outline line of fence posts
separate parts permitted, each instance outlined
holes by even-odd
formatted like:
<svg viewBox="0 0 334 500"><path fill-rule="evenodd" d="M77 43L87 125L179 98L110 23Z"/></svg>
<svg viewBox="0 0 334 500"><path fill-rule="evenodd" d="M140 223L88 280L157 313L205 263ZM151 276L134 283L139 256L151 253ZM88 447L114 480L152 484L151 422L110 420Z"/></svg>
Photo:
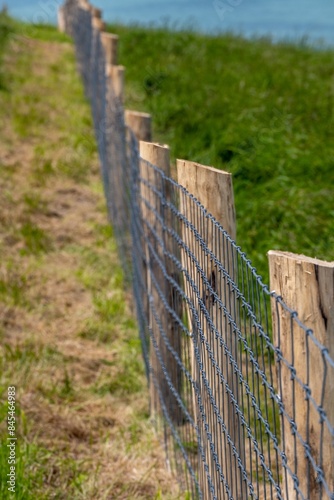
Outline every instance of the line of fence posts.
<svg viewBox="0 0 334 500"><path fill-rule="evenodd" d="M297 478L299 491L310 500L319 500L319 492L325 493L313 470L322 469L324 478L334 493L334 438L330 430L334 422L334 380L333 373L323 356L329 355L334 360L334 264L284 252L269 251L270 287L276 292L272 299L273 337L280 354L276 364L278 390L284 410L281 415L281 446L285 455L282 465L282 498L291 499L299 498L295 488ZM177 181L189 191L216 219L235 240L236 234L235 213L231 174L214 168L183 160L177 160ZM147 166L146 161L157 166L169 177L170 170L169 147L152 143L152 120L149 114L126 109L124 116L125 123L133 132L140 143L139 171L142 178L153 186L158 179ZM116 95L123 101L124 89L124 68L117 65L118 36L104 32L105 26L101 18L101 11L90 6L86 0L80 0L81 7L91 11L93 29L99 31L104 49L108 81ZM236 446L241 460L245 461L244 433L240 431L240 424L221 384L210 374L209 379L216 400L220 402L220 412L229 427L228 431ZM231 463L236 458L227 452L222 443L226 436L222 436L221 442L216 443L216 452L220 457L233 498L244 500L247 496L247 483L241 476L241 469ZM147 246L142 260L145 268L147 290L159 313L159 297L152 283L151 274L155 269ZM201 375L193 355L191 362L192 378L197 381L205 411L213 411L205 393L201 388ZM147 303L145 312L159 349L164 350L163 342L159 341L159 328ZM223 373L228 384L236 389L238 399L238 381L233 371L220 360ZM199 483L204 500L211 497L205 470L199 466ZM220 487L210 449L206 449L207 472L215 481L215 489ZM159 398L151 379L150 384L151 414L156 418L159 407ZM158 362L151 348L150 361L151 373L157 376L163 393L164 382L158 368ZM189 264L187 256L181 249L179 259L200 288L202 285ZM172 326L167 323L164 327L176 351L182 351L182 342L173 335ZM298 317L313 333L318 344L327 347L325 352L309 339L309 335L299 325L294 311L298 311ZM60 30L71 34L64 8L60 8L58 19ZM237 353L236 339L222 332L231 352ZM187 201L181 197L179 210L191 221L191 212L186 205ZM184 234L187 243L196 257L197 245L193 236ZM154 226L154 221L144 203L141 207L143 219ZM321 419L304 387L309 387L315 402L323 411ZM194 391L192 406L194 417L199 423L197 396ZM215 233L207 234L208 247L216 251ZM213 264L209 261L203 264L208 278L215 272ZM278 296L282 298L291 311L279 306ZM230 273L233 269L233 262L222 262ZM164 217L158 202L153 200L154 208ZM204 335L210 340L210 327L204 326ZM189 326L193 324L192 312L187 310ZM306 445L307 452L296 435L296 429ZM178 378L176 369L173 384L178 388ZM235 317L238 317L237 308L232 302ZM186 293L191 296L191 291L185 282ZM205 441L205 431L200 424L200 430ZM227 290L219 290L222 295L231 292ZM206 353L203 349L202 358L204 365ZM324 377L318 377L320 366ZM310 467L312 459L316 462L315 467ZM148 194L143 191L142 198L147 198ZM295 382L297 376L303 384ZM287 416L292 416L292 425ZM167 236L160 233L162 240Z"/></svg>
<svg viewBox="0 0 334 500"><path fill-rule="evenodd" d="M313 331L319 344L328 347L330 357L334 360L334 264L286 252L268 251L271 289L281 296L292 312L298 311L299 320ZM333 371L329 370L327 382L317 376L319 367L323 365L322 353L318 346L308 341L304 330L297 325L291 330L292 314L277 306L277 302L272 298L272 308L274 343L280 350L282 355L293 367L303 383L308 385L318 406L323 408L331 425L334 421L334 386ZM297 384L291 385L291 370L281 361L277 366L277 386L287 415L292 417L304 442L308 444L317 463L323 468L325 480L334 492L334 439L324 421L319 421L319 416L305 396L305 389ZM236 223L232 177L230 173L189 161L177 160L177 181L187 189L222 225L232 238L236 239ZM318 500L321 487L302 445L282 415L281 421L282 437L282 448L286 455L286 463L298 480L301 493L310 500ZM226 447L218 443L216 451L221 458L221 463L226 464L226 478L234 498L243 499L247 496L246 485L240 476L241 470L225 463L234 459L226 453ZM140 141L140 157L170 174L169 147ZM239 456L245 461L245 446L241 439L235 410L224 393L226 400L221 402L220 412L228 426L230 436L238 447ZM283 467L282 476L283 481L282 492L284 498L295 499L296 492L292 475ZM235 374L220 362L223 373L230 387L238 388L239 384ZM209 498L210 493L204 468L199 469L199 480L204 498ZM194 281L201 289L202 283L187 263L187 256L181 251L182 266L190 272ZM142 161L141 176L154 185L155 178ZM151 383L152 416L156 417L158 403L153 384ZM140 129L146 130L147 115L143 115L143 125L138 127L141 120L141 115L136 117L137 138L141 138ZM215 466L209 449L206 457L211 477L215 477ZM180 210L190 222L196 223L191 217L191 210L187 209L181 197ZM186 243L196 257L201 260L201 255L196 255L197 244L188 237ZM207 243L212 250L216 249L215 233L207 234ZM192 357L192 373L195 381L201 379L194 357ZM235 338L230 345L225 331L225 339L230 350L237 358ZM203 390L202 399L207 412L212 410ZM210 386L223 393L223 387L211 379ZM233 262L224 262L232 279ZM208 278L215 270L211 262L206 268ZM170 333L176 352L180 352L181 344L175 345L175 337ZM195 415L198 404L194 393L193 409ZM187 310L189 325L193 324L191 312ZM158 370L157 361L152 359L151 363L154 370ZM210 334L209 328L205 328L204 334L209 340ZM216 394L216 401L221 401L221 396ZM191 296L190 288L185 292ZM153 293L150 284L147 289ZM150 326L155 322L150 318ZM237 317L236 307L233 316ZM145 219L145 207L142 212Z"/></svg>

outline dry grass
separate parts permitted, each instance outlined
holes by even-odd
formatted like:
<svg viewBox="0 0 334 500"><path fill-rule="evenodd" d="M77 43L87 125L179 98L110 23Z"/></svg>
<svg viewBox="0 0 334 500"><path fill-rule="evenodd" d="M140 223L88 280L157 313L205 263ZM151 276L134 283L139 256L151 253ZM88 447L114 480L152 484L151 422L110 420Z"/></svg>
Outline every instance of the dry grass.
<svg viewBox="0 0 334 500"><path fill-rule="evenodd" d="M122 273L119 266L112 231L108 228L89 111L76 73L72 46L68 43L49 42L17 36L12 39L5 56L6 90L0 92L1 145L0 150L0 313L1 416L5 415L7 386L15 384L17 393L17 425L18 445L24 470L21 476L29 479L20 498L146 499L153 498L180 499L177 486L165 469L164 456L148 418L148 395L135 322L130 311L129 299L122 286ZM5 419L0 425L1 436L6 439Z"/></svg>

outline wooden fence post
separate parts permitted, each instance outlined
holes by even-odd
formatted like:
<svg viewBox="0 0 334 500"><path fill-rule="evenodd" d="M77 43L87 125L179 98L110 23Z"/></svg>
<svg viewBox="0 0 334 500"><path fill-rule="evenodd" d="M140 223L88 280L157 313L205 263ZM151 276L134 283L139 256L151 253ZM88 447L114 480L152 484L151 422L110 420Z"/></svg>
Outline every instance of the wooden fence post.
<svg viewBox="0 0 334 500"><path fill-rule="evenodd" d="M124 101L124 84L125 70L124 66L115 66L107 65L107 77L109 80L112 87L114 93L114 97L116 97L122 104Z"/></svg>
<svg viewBox="0 0 334 500"><path fill-rule="evenodd" d="M125 110L125 122L128 127L132 130L137 140L141 141L152 142L152 119L150 114L129 110Z"/></svg>
<svg viewBox="0 0 334 500"><path fill-rule="evenodd" d="M157 222L155 212L161 216L161 208L160 200L154 195L153 190L142 182L140 186L141 202L141 214L143 222L144 249L147 265L147 294L151 303L147 304L148 317L147 319L148 327L156 342L160 351L162 346L159 329L152 310L153 306L160 317L161 315L161 302L156 288L153 283L152 276L158 281L158 286L164 288L164 283L161 279L157 264L149 248L149 243L157 249L157 253L160 259L163 259L163 249L159 248L156 239L148 225L150 225L160 238L162 230L161 225ZM143 180L155 187L160 188L156 173L146 162L158 167L169 176L170 169L170 155L168 146L163 146L148 142L140 141L140 175ZM160 364L156 356L155 350L150 339L150 363L153 373L150 374L150 395L151 415L155 420L158 415L160 406L158 393L153 381L153 376L159 386L164 385L162 380L163 376L159 367Z"/></svg>
<svg viewBox="0 0 334 500"><path fill-rule="evenodd" d="M66 31L65 11L64 6L63 5L58 8L58 28L60 32L65 33Z"/></svg>
<svg viewBox="0 0 334 500"><path fill-rule="evenodd" d="M138 173L140 168L140 160L137 152L137 148L134 148L134 136L136 141L140 141L151 142L152 136L151 123L152 125L151 115L134 111L125 110L125 124L127 128L126 132L127 142L126 140L127 158L129 167L132 172L130 175L133 180L134 174L133 167ZM148 281L148 269L146 263L147 252L146 245L146 232L143 227L143 235L140 230L136 228L134 238L138 237L141 242L137 241L131 241L134 247L134 251L137 252L137 260L134 266L134 270L137 274L135 278L136 284L140 289L137 293L143 292L142 296L143 300L142 305L137 311L142 335L146 335L144 323L148 323L149 313L149 304L147 299ZM143 340L143 348L146 364L148 360L147 344ZM130 215L135 218L139 215L135 211ZM141 206L139 201L139 205L143 210L145 206Z"/></svg>
<svg viewBox="0 0 334 500"><path fill-rule="evenodd" d="M92 20L92 25L94 29L101 32L104 31L106 26L104 21L102 19L95 17L93 17Z"/></svg>
<svg viewBox="0 0 334 500"><path fill-rule="evenodd" d="M86 0L80 0L80 7L81 7L86 10L90 10L92 9L88 1Z"/></svg>
<svg viewBox="0 0 334 500"><path fill-rule="evenodd" d="M89 7L91 11L93 17L101 19L102 17L102 10L93 6L89 4Z"/></svg>
<svg viewBox="0 0 334 500"><path fill-rule="evenodd" d="M89 5L92 15L92 27L97 30L101 32L104 31L106 26L103 20L102 19L102 10L91 6Z"/></svg>
<svg viewBox="0 0 334 500"><path fill-rule="evenodd" d="M105 53L105 57L107 68L107 72L110 66L116 66L118 63L118 44L119 38L117 35L105 32L101 33L101 39L104 49Z"/></svg>
<svg viewBox="0 0 334 500"><path fill-rule="evenodd" d="M334 361L334 262L326 262L285 252L269 251L270 284L271 289L281 296L287 306L298 313L298 318L307 328L312 329L317 341L328 349L330 357ZM308 385L316 405L323 408L332 428L334 424L334 369L323 359L321 351L285 309L272 298L272 307L274 342L281 351L284 358L296 370L295 375L302 383ZM293 378L291 371L282 360L277 366L278 387L281 392L280 397L289 418L295 422L299 436L308 444L315 463L323 468L325 481L334 493L334 438L330 434L327 426L321 419L312 402L306 400L306 393L299 382ZM282 414L281 425L282 446L287 458L287 465L298 478L300 492L309 500L315 500L319 498L329 498L319 483L314 468L305 456L305 449L299 438L295 436L286 417ZM293 478L283 468L283 496L290 499L301 498L295 491Z"/></svg>
<svg viewBox="0 0 334 500"><path fill-rule="evenodd" d="M231 174L214 168L201 165L190 161L177 160L177 181L189 191L223 227L234 240L236 236L236 221ZM217 419L197 367L198 363L193 354L192 365L192 373L198 385L204 411L208 417L211 435L216 436L215 449L222 472L234 498L243 500L247 497L245 484L242 479L241 471L222 431ZM236 416L235 409L222 384L215 368L210 361L208 351L203 347L201 351L201 358L212 393L224 422L243 463L244 461L244 444L240 436L240 421ZM203 269L208 280L222 297L232 294L228 285L209 257L205 256L193 233L183 226L183 239ZM238 401L239 384L237 378L222 351L214 334L203 315L200 313L202 331L211 348L215 352L216 360L229 387L234 389ZM219 253L221 235L215 231L212 224L208 223L205 227L205 241L209 249L215 253L234 280L232 253L227 257ZM200 415L196 417L201 431L205 456L216 495L222 494L224 487L217 470ZM182 251L181 256L183 266L189 273L199 290L202 297L205 293L205 288L202 280L190 257ZM198 214L192 200L181 194L180 211L198 229ZM219 331L233 356L237 356L238 346L233 332ZM209 498L211 494L203 464L200 463L199 479L204 498ZM207 302L206 306L214 323L221 314L218 310L218 306ZM200 311L198 300L185 278L186 294L192 299L196 309ZM236 298L229 304L231 314L238 323L237 315ZM191 329L193 322L191 313L188 309L188 321ZM217 329L222 331L222 326L218 320ZM198 409L198 403L194 399L194 407Z"/></svg>
<svg viewBox="0 0 334 500"><path fill-rule="evenodd" d="M102 125L105 129L99 132L105 134L112 134L113 139L108 141L105 137L107 152L107 157L105 160L108 165L108 171L104 172L105 184L107 187L107 196L109 211L114 220L115 229L118 230L117 223L121 225L122 223L119 218L121 214L125 214L125 202L123 193L126 158L126 132L124 120L124 111L123 107L125 80L125 68L122 66L117 66L109 64L113 58L115 62L114 39L108 38L104 32L101 36L101 41L109 46L110 51L106 58L105 74L106 76L106 99L104 102L104 121ZM101 116L103 116L103 111L101 108Z"/></svg>

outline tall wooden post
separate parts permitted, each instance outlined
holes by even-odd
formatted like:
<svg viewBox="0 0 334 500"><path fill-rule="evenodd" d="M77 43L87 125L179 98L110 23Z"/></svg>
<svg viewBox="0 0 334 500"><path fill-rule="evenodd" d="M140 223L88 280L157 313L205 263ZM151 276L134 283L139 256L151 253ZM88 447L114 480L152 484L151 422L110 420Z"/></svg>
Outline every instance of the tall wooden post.
<svg viewBox="0 0 334 500"><path fill-rule="evenodd" d="M278 363L277 372L281 400L288 418L282 415L281 422L282 446L287 458L287 465L291 471L290 475L284 468L282 472L283 482L283 496L290 499L301 498L296 492L291 474L295 474L298 478L300 491L307 500L316 500L320 498L332 499L318 481L314 467L306 456L304 447L300 439L294 432L288 419L294 422L301 439L308 445L315 463L323 469L324 478L333 496L334 488L334 439L314 405L323 409L330 424L334 428L334 370L323 356L320 348L297 323L289 312L272 299L273 328L275 345L279 347L286 362L294 368L295 376L283 360ZM312 330L317 342L326 347L332 360L334 360L334 262L326 262L285 252L269 251L270 284L271 289L281 296L288 307L298 313L298 318L307 328ZM305 389L306 384L309 388L315 404L308 398Z"/></svg>
<svg viewBox="0 0 334 500"><path fill-rule="evenodd" d="M147 298L148 282L148 268L146 263L148 254L147 243L147 232L144 226L139 228L135 222L138 216L138 210L131 209L130 216L134 222L133 227L132 242L133 250L136 256L136 260L133 271L135 275L135 283L138 287L137 292L143 301L139 307L137 303L137 316L139 319L140 331L142 335L147 335L147 327L150 309ZM126 138L127 157L129 172L129 177L132 179L136 178L140 170L140 159L137 153L137 147L140 141L150 142L152 140L151 115L134 111L125 110ZM146 363L149 361L148 350L146 339L142 343ZM140 211L145 210L144 204L139 202ZM133 188L136 190L137 186L134 182ZM140 185L140 190L143 191L144 187Z"/></svg>
<svg viewBox="0 0 334 500"><path fill-rule="evenodd" d="M148 162L164 171L168 176L170 169L170 156L168 147L142 141L140 141L140 176L143 181L140 186L141 202L141 213L143 225L145 252L147 267L147 295L149 301L147 305L148 316L147 321L149 330L154 339L159 349L161 349L161 345L159 327L154 316L153 307L157 315L161 316L161 301L153 281L157 280L159 287L163 288L164 284L161 279L158 266L154 257L149 247L149 243L154 247L159 258L163 260L163 251L157 242L157 237L162 237L162 231L161 224L157 221L156 214L161 215L161 203L154 193L152 187L160 188L156 172L146 163ZM150 340L150 363L152 371L150 378L150 393L151 415L155 420L160 409L159 397L153 379L153 377L160 388L163 384L163 375L151 339Z"/></svg>
<svg viewBox="0 0 334 500"><path fill-rule="evenodd" d="M151 117L149 114L141 113L134 111L125 110L126 140L126 148L128 171L128 177L132 179L139 173L140 165L139 155L137 153L137 146L136 148L133 143L137 141L136 147L140 141L150 142L152 138L151 121ZM139 249L144 245L145 250L145 241L141 240L142 244L138 241L133 241L132 244L134 246L137 253L136 272L139 273L137 278L140 282L145 291L147 291L147 276L146 255L141 253ZM143 298L143 305L140 311L141 323L144 317L147 320L149 316L149 311L148 302ZM132 213L128 215L136 218L138 214L132 209ZM140 232L136 227L136 237L141 237ZM145 351L145 361L147 361L147 356ZM140 328L144 328L142 323ZM136 188L138 186L135 185L132 187Z"/></svg>
<svg viewBox="0 0 334 500"><path fill-rule="evenodd" d="M183 160L177 160L178 182L188 190L225 229L234 240L236 236L236 221L231 174L214 168ZM202 377L198 370L198 362L194 356L191 363L193 377L197 380L198 388L211 433L215 440L215 448L220 466L233 498L242 500L246 498L246 486L242 479L241 472L216 416L209 398L207 389L204 387ZM214 398L227 429L242 461L244 457L244 444L240 436L240 422L237 418L235 410L218 375L216 370L209 358L209 354L205 346L196 336L196 331L193 331L194 340L193 351L197 345L201 356L201 360ZM181 255L183 265L198 288L200 296L205 299L206 307L214 324L233 356L237 356L238 347L233 331L226 327L228 321L222 321L222 314L219 308L207 294L207 289L191 258L183 251ZM226 280L209 257L205 255L194 234L188 228L183 227L183 239L204 271L208 281L222 299L232 293ZM221 346L202 312L200 318L202 331L214 354L226 383L234 390L238 401L239 384L237 378L222 351ZM205 221L203 237L208 247L222 263L233 280L237 278L233 274L234 269L232 254L225 251L220 247L224 247L221 234L217 232L210 221ZM202 435L206 459L216 495L220 498L225 498L224 484L220 480L201 417L197 411L197 419ZM194 226L198 229L198 210L191 198L181 195L180 210ZM199 479L204 498L209 498L211 494L205 472L201 462ZM200 312L200 304L189 283L185 278L186 293L192 300L196 310ZM226 305L237 322L236 297ZM188 321L190 325L194 324L191 312L188 310ZM194 408L198 411L198 402L194 397Z"/></svg>
<svg viewBox="0 0 334 500"><path fill-rule="evenodd" d="M126 161L126 132L124 120L124 110L123 105L124 99L125 77L125 70L124 66L112 65L109 62L116 61L117 57L113 38L106 37L104 32L101 37L106 56L106 98L104 104L105 119L102 125L106 128L101 132L105 134L112 134L112 140L106 140L108 156L105 160L108 165L108 172L104 172L107 189L107 197L109 210L114 220L113 222L117 231L122 229L117 227L117 223L121 226L123 222L120 217L125 215L124 185L126 172L125 169Z"/></svg>
<svg viewBox="0 0 334 500"><path fill-rule="evenodd" d="M92 8L87 0L80 0L79 4L81 8L85 9L86 10L90 10L90 12Z"/></svg>

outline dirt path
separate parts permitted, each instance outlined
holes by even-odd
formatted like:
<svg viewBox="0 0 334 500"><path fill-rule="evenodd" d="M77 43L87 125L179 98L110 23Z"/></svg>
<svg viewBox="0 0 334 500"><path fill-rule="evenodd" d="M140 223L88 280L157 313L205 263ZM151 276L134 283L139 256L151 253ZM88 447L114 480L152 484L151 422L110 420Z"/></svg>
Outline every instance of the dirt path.
<svg viewBox="0 0 334 500"><path fill-rule="evenodd" d="M108 226L88 105L83 98L81 85L76 74L72 47L67 43L27 39L19 36L12 41L5 62L7 70L7 90L0 92L0 329L1 405L4 409L7 385L16 385L18 419L17 428L22 474L23 498L82 498L86 499L137 498L178 498L177 487L166 472L163 453L148 420L148 395L135 322L130 311L129 300L122 286L122 275L111 230ZM0 430L4 440L6 434L5 421L1 421Z"/></svg>

